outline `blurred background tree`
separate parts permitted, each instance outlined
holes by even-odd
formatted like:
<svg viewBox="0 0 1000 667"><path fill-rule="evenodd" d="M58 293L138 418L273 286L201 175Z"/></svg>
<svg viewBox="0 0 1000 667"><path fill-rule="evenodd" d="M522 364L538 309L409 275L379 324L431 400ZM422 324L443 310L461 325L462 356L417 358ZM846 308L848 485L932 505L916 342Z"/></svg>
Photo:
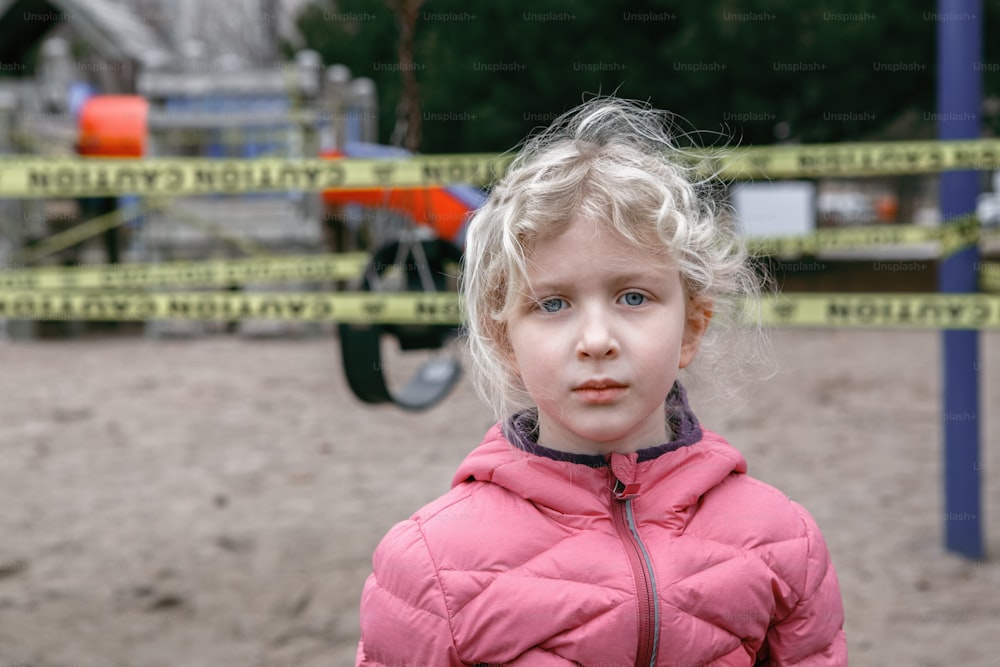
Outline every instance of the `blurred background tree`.
<svg viewBox="0 0 1000 667"><path fill-rule="evenodd" d="M918 2L859 0L815 4L786 0L705 0L695 5L677 0L611 0L595 4L563 0L539 0L529 3L470 3L465 0L430 0L421 6L415 30L414 73L419 84L423 152L495 151L510 148L533 127L547 124L553 116L577 104L588 93L612 93L645 100L684 116L691 128L721 133L746 145L782 141L820 142L849 140L927 138L934 137L936 5L932 0ZM403 81L397 59L398 24L388 0L319 0L302 13L298 26L308 45L321 53L325 63L343 62L358 76L373 77L380 90L380 137L387 142L395 125ZM1000 43L984 39L984 94L988 103L984 126L993 133L1000 128L996 114L1000 92ZM987 33L1000 17L1000 0L985 0Z"/></svg>

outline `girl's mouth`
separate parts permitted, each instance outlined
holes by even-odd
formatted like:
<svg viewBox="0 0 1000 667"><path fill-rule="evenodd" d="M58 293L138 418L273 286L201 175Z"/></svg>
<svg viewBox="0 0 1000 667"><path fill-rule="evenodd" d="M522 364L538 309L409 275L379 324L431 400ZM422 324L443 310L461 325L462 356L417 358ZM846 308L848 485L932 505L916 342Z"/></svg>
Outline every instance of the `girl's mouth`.
<svg viewBox="0 0 1000 667"><path fill-rule="evenodd" d="M627 385L611 380L591 380L574 387L573 394L587 403L594 404L606 404L616 402L627 390Z"/></svg>

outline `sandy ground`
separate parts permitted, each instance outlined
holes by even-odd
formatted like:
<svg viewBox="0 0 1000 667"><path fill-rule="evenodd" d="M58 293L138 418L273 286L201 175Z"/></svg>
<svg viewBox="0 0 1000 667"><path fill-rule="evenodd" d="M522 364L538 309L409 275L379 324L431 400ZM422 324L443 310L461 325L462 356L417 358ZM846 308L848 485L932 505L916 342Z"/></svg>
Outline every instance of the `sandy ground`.
<svg viewBox="0 0 1000 667"><path fill-rule="evenodd" d="M359 404L347 393L334 338L251 340L218 334L189 341L106 336L59 341L0 343L0 667L352 665L358 631L357 604L375 544L390 526L447 489L453 471L491 423L466 382L443 405L421 415ZM974 564L943 552L938 334L924 331L776 331L774 345L782 373L750 391L741 410L709 403L695 391L692 403L705 424L723 433L749 457L751 473L775 485L812 510L827 538L843 586L852 665L999 665L996 649L1000 620L1000 433L1000 334L983 335L981 359L985 527L992 560Z"/></svg>

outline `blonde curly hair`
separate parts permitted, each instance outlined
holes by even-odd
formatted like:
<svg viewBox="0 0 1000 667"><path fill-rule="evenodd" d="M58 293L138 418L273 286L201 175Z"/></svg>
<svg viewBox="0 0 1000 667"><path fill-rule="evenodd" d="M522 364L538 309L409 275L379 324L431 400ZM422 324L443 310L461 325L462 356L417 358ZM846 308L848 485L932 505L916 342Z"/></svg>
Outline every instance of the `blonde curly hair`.
<svg viewBox="0 0 1000 667"><path fill-rule="evenodd" d="M718 358L715 342L724 334L746 329L746 304L758 298L763 280L750 262L717 178L704 176L692 151L677 147L674 117L640 102L599 96L556 118L550 127L526 139L505 175L495 184L485 204L474 214L468 226L461 286L467 318L465 333L472 360L472 373L478 391L500 420L534 405L510 362L507 320L527 288L527 262L536 241L560 235L577 216L602 221L629 242L645 249L667 253L679 270L687 299L712 302L712 323L699 351L699 367L706 357ZM761 332L759 326L750 325L751 332Z"/></svg>

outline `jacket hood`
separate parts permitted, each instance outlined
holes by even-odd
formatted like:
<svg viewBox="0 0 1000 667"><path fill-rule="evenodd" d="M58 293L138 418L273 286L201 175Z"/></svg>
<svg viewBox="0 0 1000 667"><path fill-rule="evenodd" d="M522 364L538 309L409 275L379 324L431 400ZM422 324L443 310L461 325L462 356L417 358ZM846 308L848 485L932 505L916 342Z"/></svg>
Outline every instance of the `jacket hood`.
<svg viewBox="0 0 1000 667"><path fill-rule="evenodd" d="M496 484L525 499L564 514L576 514L605 510L613 497L621 498L630 497L678 512L697 503L700 497L733 473L746 473L747 467L744 456L715 433L702 428L688 407L682 388L677 384L667 400L666 415L674 438L668 443L628 454L574 455L542 447L533 440L531 413L521 413L504 424L496 424L487 433L482 443L464 460L453 479L452 487L474 480Z"/></svg>

